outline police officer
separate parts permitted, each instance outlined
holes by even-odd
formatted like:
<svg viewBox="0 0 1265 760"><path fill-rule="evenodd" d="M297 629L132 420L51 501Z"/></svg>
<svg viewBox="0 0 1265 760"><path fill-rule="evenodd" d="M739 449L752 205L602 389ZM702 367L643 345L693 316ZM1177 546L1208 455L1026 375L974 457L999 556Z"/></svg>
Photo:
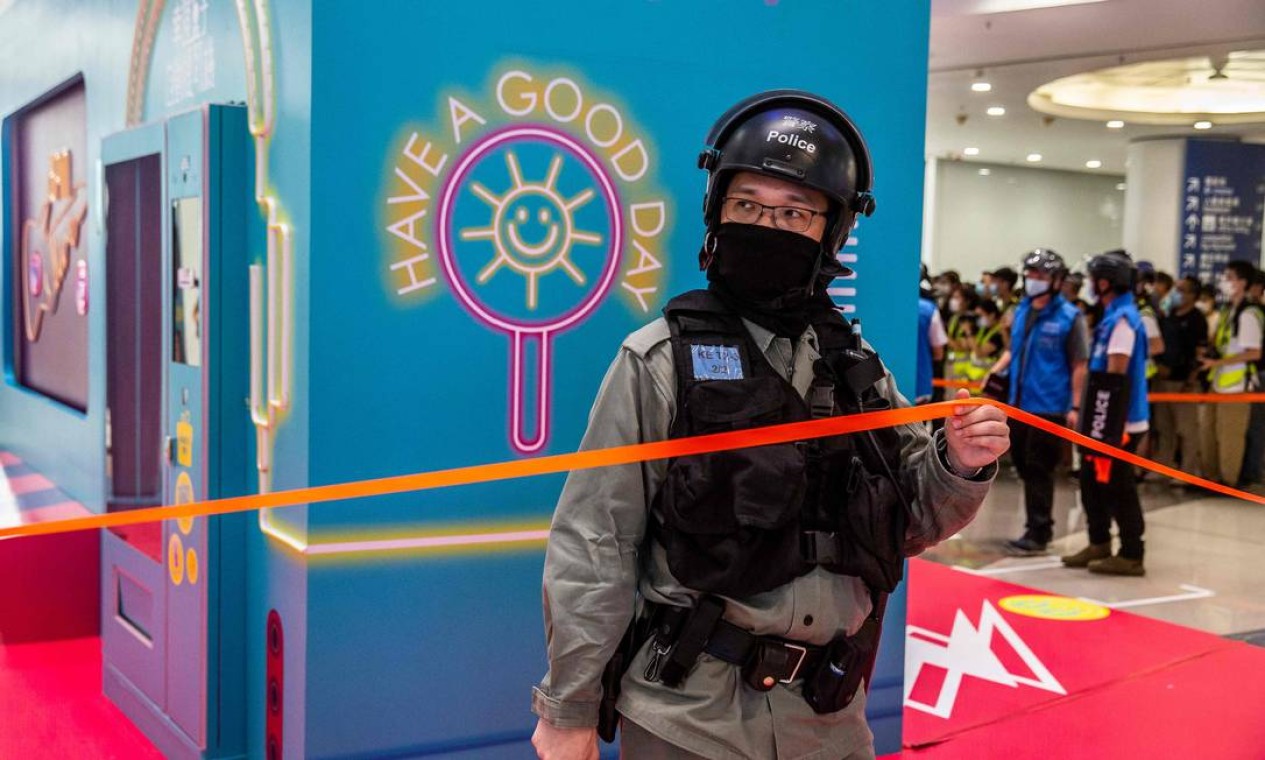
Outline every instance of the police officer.
<svg viewBox="0 0 1265 760"><path fill-rule="evenodd" d="M1103 309L1103 316L1095 328L1089 366L1090 373L1081 433L1115 445L1123 444L1127 451L1135 452L1148 429L1149 413L1147 386L1148 339L1132 292L1136 270L1129 255L1120 249L1093 257L1087 268L1092 289ZM1093 452L1084 452L1081 473L1081 497L1087 520L1090 546L1074 554L1061 558L1067 567L1087 567L1091 572L1118 575L1144 575L1143 544L1144 520L1133 466ZM1121 543L1119 554L1112 555L1111 524L1114 517Z"/></svg>
<svg viewBox="0 0 1265 760"><path fill-rule="evenodd" d="M994 366L992 374L1009 374L1009 404L1061 425L1076 427L1088 356L1088 343L1083 314L1062 296L1061 285L1067 270L1062 257L1052 250L1039 248L1028 253L1023 260L1025 296L1013 315L1010 346ZM1011 554L1026 556L1044 553L1053 536L1054 471L1062 458L1063 444L1059 438L1048 432L1011 420L1012 459L1023 483L1026 519L1024 535L1006 543Z"/></svg>
<svg viewBox="0 0 1265 760"><path fill-rule="evenodd" d="M542 585L550 670L533 692L533 710L540 718L532 741L541 759L596 758L596 725L616 684L624 758L793 758L828 750L830 757L873 758L860 676L877 643L877 606L899 578L901 560L959 531L977 512L1008 442L1004 415L997 408L962 406L933 438L919 424L854 436L572 472L554 514ZM842 321L823 288L841 270L835 259L857 214L872 211L870 162L864 141L846 114L822 97L783 89L753 96L735 105L714 125L699 163L709 174L704 202L705 236L700 259L710 285L671 300L662 318L626 338L599 391L581 447L593 449L907 404L869 346ZM604 667L625 650L631 660L624 675L603 680ZM626 650L619 645L625 633L637 642ZM865 534L869 549L846 537Z"/></svg>

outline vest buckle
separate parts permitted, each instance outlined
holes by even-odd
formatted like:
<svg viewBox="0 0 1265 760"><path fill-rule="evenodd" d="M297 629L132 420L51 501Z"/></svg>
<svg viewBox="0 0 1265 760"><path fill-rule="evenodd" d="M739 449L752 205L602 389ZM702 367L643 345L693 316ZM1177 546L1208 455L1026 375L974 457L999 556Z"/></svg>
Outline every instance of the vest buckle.
<svg viewBox="0 0 1265 760"><path fill-rule="evenodd" d="M842 553L840 549L840 541L838 533L831 531L802 531L801 536L801 555L806 563L820 565L836 565L842 562Z"/></svg>

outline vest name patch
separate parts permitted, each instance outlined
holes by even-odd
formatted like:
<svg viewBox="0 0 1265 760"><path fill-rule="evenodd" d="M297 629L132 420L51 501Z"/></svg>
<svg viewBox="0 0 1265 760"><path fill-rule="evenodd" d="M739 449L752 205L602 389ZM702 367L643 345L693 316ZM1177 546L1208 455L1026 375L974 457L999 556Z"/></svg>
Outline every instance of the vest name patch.
<svg viewBox="0 0 1265 760"><path fill-rule="evenodd" d="M738 346L722 346L690 345L694 380L740 380L744 378Z"/></svg>

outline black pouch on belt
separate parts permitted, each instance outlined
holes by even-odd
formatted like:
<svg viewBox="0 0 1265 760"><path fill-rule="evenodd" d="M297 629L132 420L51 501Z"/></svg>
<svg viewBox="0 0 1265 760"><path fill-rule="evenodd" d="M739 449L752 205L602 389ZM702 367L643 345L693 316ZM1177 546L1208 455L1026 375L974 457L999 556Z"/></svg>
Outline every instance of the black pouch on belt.
<svg viewBox="0 0 1265 760"><path fill-rule="evenodd" d="M874 650L878 643L880 624L876 617L870 616L855 635L836 638L829 646L827 655L816 669L805 677L802 687L803 697L817 714L833 713L843 709L852 701L871 662Z"/></svg>

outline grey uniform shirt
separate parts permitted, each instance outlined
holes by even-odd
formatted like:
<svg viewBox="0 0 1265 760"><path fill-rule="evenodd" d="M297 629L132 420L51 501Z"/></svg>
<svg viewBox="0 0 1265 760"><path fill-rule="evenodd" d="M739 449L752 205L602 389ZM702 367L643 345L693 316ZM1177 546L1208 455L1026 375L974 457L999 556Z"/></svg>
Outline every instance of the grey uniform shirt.
<svg viewBox="0 0 1265 760"><path fill-rule="evenodd" d="M594 727L601 693L600 675L635 612L636 592L653 602L689 605L698 594L672 577L663 548L653 540L643 547L650 507L669 465L663 460L570 473L553 518L544 567L543 598L549 671L533 692L533 712L558 727ZM666 740L704 757L795 760L845 756L871 742L862 694L845 709L830 715L816 715L800 695L800 680L761 693L744 685L738 667L703 654L681 687L671 688L646 680L647 646L643 646L626 673L618 708L623 715ZM592 449L668 439L676 407L676 378L667 323L661 318L628 337L608 371L592 409L581 449ZM726 619L755 633L822 645L844 632L855 633L871 610L869 591L858 578L815 570L776 589L740 600L727 599ZM900 427L903 467L915 470L918 492L906 539L906 553L913 555L957 532L972 519L989 488L995 464L970 481L947 471L922 425ZM819 355L811 327L794 343L748 321L745 325L773 368L805 396L813 379L812 365ZM895 406L908 406L888 372L877 388Z"/></svg>

